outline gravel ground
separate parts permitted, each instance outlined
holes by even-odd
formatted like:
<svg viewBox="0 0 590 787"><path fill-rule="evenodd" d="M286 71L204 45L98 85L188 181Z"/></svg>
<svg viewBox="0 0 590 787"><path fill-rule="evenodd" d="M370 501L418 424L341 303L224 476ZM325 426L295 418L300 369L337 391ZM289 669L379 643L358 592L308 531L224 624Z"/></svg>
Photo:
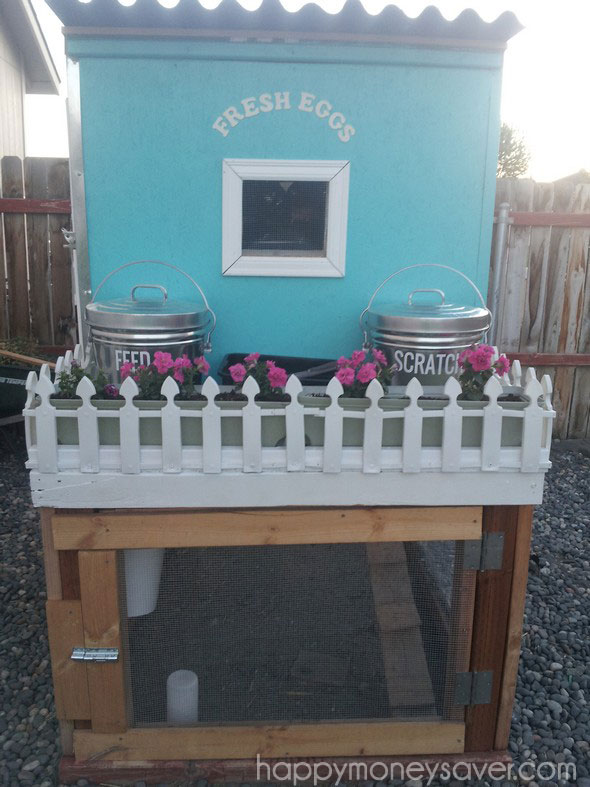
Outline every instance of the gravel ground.
<svg viewBox="0 0 590 787"><path fill-rule="evenodd" d="M548 478L544 505L536 510L522 654L510 746L516 764L528 761L577 764L578 787L590 787L590 522L590 459L574 450L560 451L557 444ZM0 650L2 701L0 708L0 785L56 786L56 773L59 750L57 724L54 714L44 608L45 594L37 511L31 507L22 438L5 429L0 431L0 604L2 619ZM512 781L532 787L564 785L569 782L548 775L556 780ZM511 782L482 782L478 784L506 785ZM417 787L423 782L406 782ZM81 779L80 787L89 783Z"/></svg>

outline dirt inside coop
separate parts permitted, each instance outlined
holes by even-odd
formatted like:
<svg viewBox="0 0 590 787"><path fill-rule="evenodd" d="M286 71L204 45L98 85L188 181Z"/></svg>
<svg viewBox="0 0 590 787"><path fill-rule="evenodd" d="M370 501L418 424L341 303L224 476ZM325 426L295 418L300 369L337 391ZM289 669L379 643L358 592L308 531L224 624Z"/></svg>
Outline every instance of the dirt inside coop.
<svg viewBox="0 0 590 787"><path fill-rule="evenodd" d="M126 619L127 669L134 726L166 725L166 681L169 674L178 669L193 670L199 678L199 723L273 722L360 719L463 719L463 709L453 704L451 678L464 656L467 638L457 608L464 605L471 588L462 569L462 542L424 542L418 543L335 544L177 549L165 550L157 607L151 614Z"/></svg>

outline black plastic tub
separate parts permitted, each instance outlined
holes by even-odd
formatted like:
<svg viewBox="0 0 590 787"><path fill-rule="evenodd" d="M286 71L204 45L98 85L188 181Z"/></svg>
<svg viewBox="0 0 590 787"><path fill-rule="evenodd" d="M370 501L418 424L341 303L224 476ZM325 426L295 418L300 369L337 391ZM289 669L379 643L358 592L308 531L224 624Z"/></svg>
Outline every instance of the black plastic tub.
<svg viewBox="0 0 590 787"><path fill-rule="evenodd" d="M277 366L284 368L289 375L307 371L322 366L330 364L330 368L323 370L316 375L311 374L300 377L302 384L313 385L327 385L334 375L337 368L335 360L331 359L272 355L260 355L260 361L272 360L276 362ZM222 384L233 385L234 383L229 372L229 367L242 362L247 353L233 353L227 355L223 358L218 372Z"/></svg>
<svg viewBox="0 0 590 787"><path fill-rule="evenodd" d="M19 414L23 409L26 401L26 380L30 371L38 369L5 365L0 365L0 417L7 417L15 414Z"/></svg>

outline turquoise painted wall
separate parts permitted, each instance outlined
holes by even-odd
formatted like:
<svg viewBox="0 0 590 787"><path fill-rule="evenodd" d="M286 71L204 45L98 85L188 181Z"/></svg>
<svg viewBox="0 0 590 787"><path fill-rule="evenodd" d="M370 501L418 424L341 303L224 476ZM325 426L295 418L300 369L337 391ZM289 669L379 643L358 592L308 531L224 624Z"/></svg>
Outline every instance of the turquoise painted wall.
<svg viewBox="0 0 590 787"><path fill-rule="evenodd" d="M92 287L116 266L131 259L158 258L178 264L200 282L218 316L212 359L214 369L224 353L238 351L335 357L361 344L357 318L377 285L392 271L412 263L435 262L452 265L473 278L485 295L489 265L498 138L501 54L481 51L429 50L424 48L258 44L138 39L79 38L68 40L69 55L80 61L84 164ZM343 279L223 277L221 271L221 179L223 158L329 159L350 160L350 191L346 275ZM290 90L292 109L247 117L225 138L211 127L223 110L249 96ZM418 270L386 289L382 300L399 301L415 286L443 286L455 301L476 302L468 287L453 277ZM296 109L302 89L328 100L357 130L350 142L342 143L326 121ZM150 280L166 283L176 295L186 296L190 290L173 274L130 270L112 280L104 291L105 297L125 296L133 283Z"/></svg>

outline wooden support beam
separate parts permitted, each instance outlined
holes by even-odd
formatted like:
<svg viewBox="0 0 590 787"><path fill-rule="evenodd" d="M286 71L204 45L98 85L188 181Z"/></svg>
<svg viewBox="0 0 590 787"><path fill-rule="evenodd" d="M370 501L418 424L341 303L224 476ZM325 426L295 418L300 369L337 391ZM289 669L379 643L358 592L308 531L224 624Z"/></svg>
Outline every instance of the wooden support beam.
<svg viewBox="0 0 590 787"><path fill-rule="evenodd" d="M450 618L447 629L447 656L443 706L443 718L451 720L459 720L464 718L465 712L463 707L456 704L455 699L456 675L462 672L469 672L470 666L474 613L476 578L476 570L465 570L464 565L465 545L458 541L456 547L452 586L450 612Z"/></svg>
<svg viewBox="0 0 590 787"><path fill-rule="evenodd" d="M418 706L424 714L436 716L436 706L420 629L421 620L414 600L405 551L402 543L368 544L366 548L376 616L380 630L380 640L390 708L393 715L403 715L404 709L410 709L414 714Z"/></svg>
<svg viewBox="0 0 590 787"><path fill-rule="evenodd" d="M83 778L94 783L107 784L132 784L138 781L150 783L172 783L193 784L202 779L212 784L266 781L271 778L275 765L277 775L286 773L284 760L267 759L261 764L255 759L197 760L118 762L99 760L77 762L73 757L62 757L59 767L60 782L72 784ZM394 779L402 779L410 763L420 763L424 768L423 774L438 772L444 764L460 779L468 778L470 768L499 763L509 764L512 760L508 752L480 752L478 753L444 754L420 756L341 757L331 757L330 762L340 773L344 772L344 781L350 779L349 783L365 783L370 780L371 768L375 765L375 771L382 774L384 765ZM318 773L323 775L326 771L323 758L304 758L311 767L317 765ZM308 779L303 776L297 785L313 785L313 778Z"/></svg>
<svg viewBox="0 0 590 787"><path fill-rule="evenodd" d="M78 554L75 550L58 551L61 578L62 598L66 600L80 600L80 582L79 571Z"/></svg>
<svg viewBox="0 0 590 787"><path fill-rule="evenodd" d="M590 366L590 354L578 353L563 353L559 354L551 353L531 353L509 352L507 354L511 361L518 360L523 365L537 367L583 367Z"/></svg>
<svg viewBox="0 0 590 787"><path fill-rule="evenodd" d="M512 226L541 227L551 227L590 228L590 213L547 212L525 211L511 211L509 214Z"/></svg>
<svg viewBox="0 0 590 787"><path fill-rule="evenodd" d="M44 200L21 198L0 198L0 213L35 214L64 214L66 215L71 213L71 200L51 199Z"/></svg>
<svg viewBox="0 0 590 787"><path fill-rule="evenodd" d="M99 734L83 730L74 730L74 749L77 760L97 759L123 761L228 758L226 759L290 757L371 756L375 755L459 753L464 749L464 724L451 722L363 722L236 726L199 726L188 728L154 728L132 729L120 734Z"/></svg>
<svg viewBox="0 0 590 787"><path fill-rule="evenodd" d="M56 711L57 718L64 720L87 719L91 716L86 663L71 661L72 648L84 646L84 633L80 601L48 600L46 608Z"/></svg>
<svg viewBox="0 0 590 787"><path fill-rule="evenodd" d="M53 537L57 550L92 550L138 548L171 548L287 544L347 543L435 540L478 539L481 535L482 508L473 507L379 508L259 509L190 512L176 511L115 512L59 514L53 515Z"/></svg>
<svg viewBox="0 0 590 787"><path fill-rule="evenodd" d="M495 749L505 749L508 745L514 700L515 696L522 637L522 631L532 532L533 506L520 506L518 512L518 517L510 605L500 700L494 746Z"/></svg>
<svg viewBox="0 0 590 787"><path fill-rule="evenodd" d="M466 751L485 751L494 749L498 710L500 698L511 595L511 589L514 564L515 546L519 508L515 506L491 506L484 509L483 526L484 533L502 532L504 536L503 564L501 570L486 570L477 574L471 659L470 671L493 671L493 682L490 703L467 707L466 715Z"/></svg>
<svg viewBox="0 0 590 787"><path fill-rule="evenodd" d="M56 550L54 545L52 527L52 521L53 509L45 508L40 509L40 522L41 536L43 548L43 557L45 573L45 578L47 594L47 599L62 599L61 577L59 559L59 554Z"/></svg>
<svg viewBox="0 0 590 787"><path fill-rule="evenodd" d="M79 556L80 583L84 636L83 646L91 648L118 648L121 652L120 617L118 591L119 585L115 551L80 551ZM126 697L122 652L117 662L100 663L88 662L87 669L92 727L93 733L109 733L127 730Z"/></svg>

